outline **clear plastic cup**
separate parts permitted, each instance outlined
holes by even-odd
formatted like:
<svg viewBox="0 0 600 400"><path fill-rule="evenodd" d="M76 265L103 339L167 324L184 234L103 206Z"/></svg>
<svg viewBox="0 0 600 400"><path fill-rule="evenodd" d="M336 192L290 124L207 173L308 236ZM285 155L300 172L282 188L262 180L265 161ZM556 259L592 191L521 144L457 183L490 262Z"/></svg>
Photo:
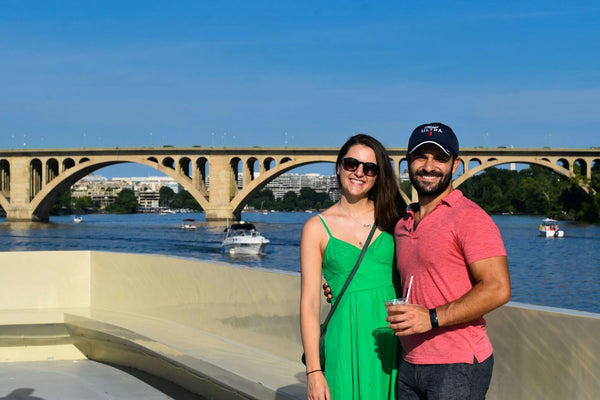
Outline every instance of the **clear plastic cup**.
<svg viewBox="0 0 600 400"><path fill-rule="evenodd" d="M393 305L398 305L409 304L407 300L403 298L395 298L397 299L385 300L384 302L388 315L395 315L400 313L397 311L391 311L390 312L389 307Z"/></svg>

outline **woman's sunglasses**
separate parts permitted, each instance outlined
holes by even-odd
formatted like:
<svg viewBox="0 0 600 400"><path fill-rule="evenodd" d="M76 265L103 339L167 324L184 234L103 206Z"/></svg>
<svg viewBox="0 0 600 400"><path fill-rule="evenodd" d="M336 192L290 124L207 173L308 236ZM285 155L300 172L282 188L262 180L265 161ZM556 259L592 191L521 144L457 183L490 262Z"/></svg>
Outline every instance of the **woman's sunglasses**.
<svg viewBox="0 0 600 400"><path fill-rule="evenodd" d="M362 162L354 158L350 157L342 158L340 163L343 169L347 171L352 172L356 171L361 163L363 166L363 172L366 176L373 177L377 175L379 171L379 168L377 164L370 162Z"/></svg>

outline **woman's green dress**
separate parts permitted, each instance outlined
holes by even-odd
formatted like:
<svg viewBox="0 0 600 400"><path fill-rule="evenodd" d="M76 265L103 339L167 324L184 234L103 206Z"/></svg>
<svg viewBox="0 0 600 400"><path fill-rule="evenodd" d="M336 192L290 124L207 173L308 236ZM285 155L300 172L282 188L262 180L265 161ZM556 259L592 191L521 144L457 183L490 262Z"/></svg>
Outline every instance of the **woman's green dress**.
<svg viewBox="0 0 600 400"><path fill-rule="evenodd" d="M397 281L394 263L394 241L390 234L383 232L372 241L353 279L342 297L341 302L331 318L325 334L325 352L326 356L325 375L330 389L332 400L369 399L379 400L388 399L395 399L395 383L397 367L397 339L387 325L384 301L398 296L394 285ZM331 289L334 302L359 257L361 249L332 236L324 220L321 219L330 237L324 253L323 266L324 275Z"/></svg>

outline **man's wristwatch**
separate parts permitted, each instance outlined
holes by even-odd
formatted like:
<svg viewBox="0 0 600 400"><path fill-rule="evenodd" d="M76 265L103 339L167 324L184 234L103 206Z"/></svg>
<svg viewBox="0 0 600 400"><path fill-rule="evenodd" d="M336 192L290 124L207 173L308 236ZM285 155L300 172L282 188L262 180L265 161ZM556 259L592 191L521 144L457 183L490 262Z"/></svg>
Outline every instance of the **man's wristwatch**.
<svg viewBox="0 0 600 400"><path fill-rule="evenodd" d="M432 328L432 330L435 329L439 328L437 313L435 308L429 310L430 320Z"/></svg>

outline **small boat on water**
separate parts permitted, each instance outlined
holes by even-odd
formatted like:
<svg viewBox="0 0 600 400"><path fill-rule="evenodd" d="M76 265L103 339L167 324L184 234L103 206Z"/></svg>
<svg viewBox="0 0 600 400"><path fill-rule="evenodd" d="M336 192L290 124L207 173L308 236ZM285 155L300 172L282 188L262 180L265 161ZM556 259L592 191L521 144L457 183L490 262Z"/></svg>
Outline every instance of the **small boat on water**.
<svg viewBox="0 0 600 400"><path fill-rule="evenodd" d="M187 230L194 230L197 228L195 224L195 219L191 218L187 218L183 219L181 226L182 229Z"/></svg>
<svg viewBox="0 0 600 400"><path fill-rule="evenodd" d="M241 221L228 226L225 230L226 234L222 244L222 253L239 254L263 254L266 246L270 241L260 234L256 229L255 225L251 223Z"/></svg>
<svg viewBox="0 0 600 400"><path fill-rule="evenodd" d="M546 237L564 237L564 231L560 230L558 225L558 221L549 218L545 218L542 222L539 227L539 235Z"/></svg>
<svg viewBox="0 0 600 400"><path fill-rule="evenodd" d="M83 217L80 215L75 215L73 221L75 223L79 223L83 222Z"/></svg>

